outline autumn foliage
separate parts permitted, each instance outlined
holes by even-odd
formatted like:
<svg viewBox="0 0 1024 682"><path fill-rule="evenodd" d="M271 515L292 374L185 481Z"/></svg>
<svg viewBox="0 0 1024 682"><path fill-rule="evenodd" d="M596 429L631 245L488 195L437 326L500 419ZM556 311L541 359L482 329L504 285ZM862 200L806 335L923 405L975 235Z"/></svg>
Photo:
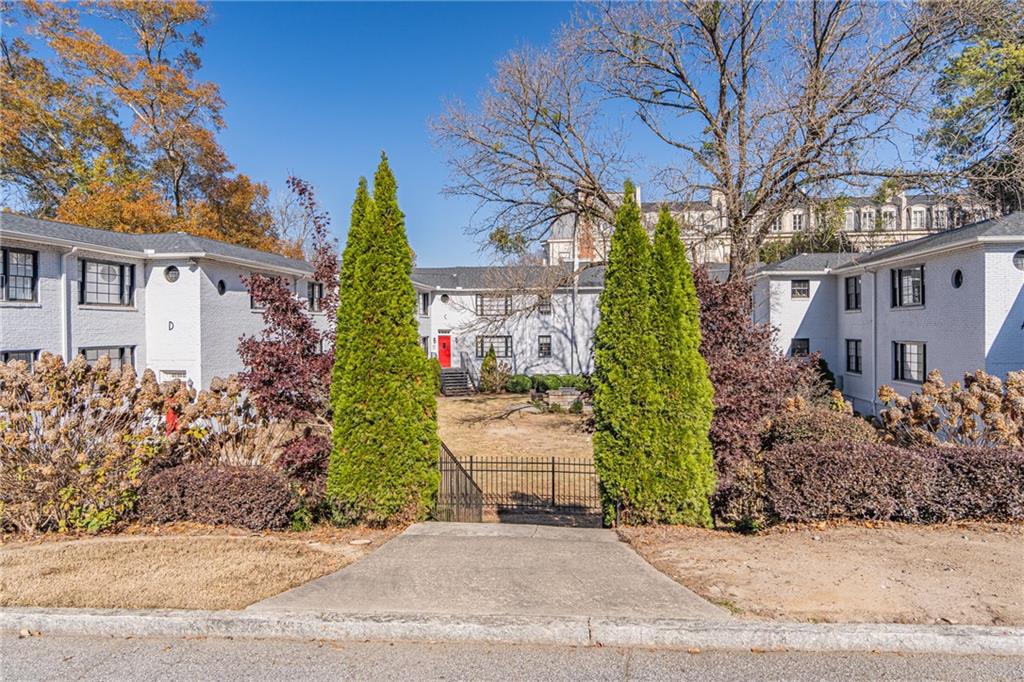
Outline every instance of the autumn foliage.
<svg viewBox="0 0 1024 682"><path fill-rule="evenodd" d="M2 132L0 138L3 183L19 190L22 208L33 215L122 232L184 231L253 248L298 255L296 245L287 242L274 221L267 186L237 172L215 137L224 126L224 103L217 84L199 79L201 30L208 17L208 7L194 0L125 3L114 0L70 4L32 0L4 9L23 13L27 33L44 41L58 58L52 68L34 53L25 37L2 37Z"/></svg>
<svg viewBox="0 0 1024 682"><path fill-rule="evenodd" d="M693 274L700 305L701 353L707 362L714 391L714 414L709 432L719 481L712 506L715 516L723 520L742 523L761 514L758 488L760 476L758 463L762 434L770 418L785 411L787 399L804 392L821 392L819 377L814 363L783 356L773 348L774 329L752 322L750 288L744 279L734 279L718 284L704 267L697 267Z"/></svg>
<svg viewBox="0 0 1024 682"><path fill-rule="evenodd" d="M1005 382L981 370L965 374L963 381L946 385L938 370L931 370L920 390L905 398L888 386L881 386L877 395L886 407L880 414L880 422L886 440L893 443L912 446L935 446L939 445L1024 447L1024 371L1009 372Z"/></svg>

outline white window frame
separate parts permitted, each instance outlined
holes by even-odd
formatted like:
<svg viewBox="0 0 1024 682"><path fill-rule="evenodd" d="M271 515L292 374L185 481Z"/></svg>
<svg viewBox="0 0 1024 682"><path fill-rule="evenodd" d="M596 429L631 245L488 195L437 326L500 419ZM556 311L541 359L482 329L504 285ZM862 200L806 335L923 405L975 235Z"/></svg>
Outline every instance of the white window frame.
<svg viewBox="0 0 1024 682"><path fill-rule="evenodd" d="M811 287L809 279L794 279L790 281L791 285L791 299L798 300L806 300L810 298ZM806 293L799 293L797 288L803 289L806 284Z"/></svg>

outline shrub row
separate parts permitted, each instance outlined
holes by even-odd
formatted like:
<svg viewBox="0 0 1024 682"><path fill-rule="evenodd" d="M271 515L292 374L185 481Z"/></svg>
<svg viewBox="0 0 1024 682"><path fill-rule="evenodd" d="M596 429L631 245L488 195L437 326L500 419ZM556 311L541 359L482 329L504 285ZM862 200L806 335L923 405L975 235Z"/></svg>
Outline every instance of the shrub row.
<svg viewBox="0 0 1024 682"><path fill-rule="evenodd" d="M785 444L764 455L764 493L767 513L771 521L801 522L843 518L916 522L938 522L969 519L1001 521L1024 520L1024 451L1015 449L975 447L939 447L907 449L880 444L834 442L821 444Z"/></svg>
<svg viewBox="0 0 1024 682"><path fill-rule="evenodd" d="M166 469L152 476L142 488L136 510L138 519L146 523L165 523L179 521L192 521L198 523L239 526L254 530L286 528L297 505L287 479L277 472L264 468L237 466L216 466L185 464Z"/></svg>
<svg viewBox="0 0 1024 682"><path fill-rule="evenodd" d="M590 391L590 382L589 377L582 375L571 375L539 374L535 375L515 374L508 378L505 386L506 390L513 393L528 393L531 389L540 392L545 392L563 387L572 387L584 392Z"/></svg>

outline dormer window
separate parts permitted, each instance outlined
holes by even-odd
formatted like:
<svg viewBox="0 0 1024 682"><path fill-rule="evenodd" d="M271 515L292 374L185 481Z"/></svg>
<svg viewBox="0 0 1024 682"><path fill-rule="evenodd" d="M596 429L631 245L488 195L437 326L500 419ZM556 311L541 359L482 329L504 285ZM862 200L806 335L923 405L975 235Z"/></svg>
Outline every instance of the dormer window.
<svg viewBox="0 0 1024 682"><path fill-rule="evenodd" d="M924 230L927 228L926 215L925 209L921 208L922 209L914 208L911 213L911 225L913 230Z"/></svg>
<svg viewBox="0 0 1024 682"><path fill-rule="evenodd" d="M792 231L797 232L805 230L804 214L799 212L793 214L791 218Z"/></svg>
<svg viewBox="0 0 1024 682"><path fill-rule="evenodd" d="M546 315L550 315L552 311L551 297L543 295L538 297L537 308L539 314Z"/></svg>
<svg viewBox="0 0 1024 682"><path fill-rule="evenodd" d="M81 264L81 278L79 290L79 304L121 307L131 306L134 300L135 278L135 266L131 264L89 260L82 259Z"/></svg>

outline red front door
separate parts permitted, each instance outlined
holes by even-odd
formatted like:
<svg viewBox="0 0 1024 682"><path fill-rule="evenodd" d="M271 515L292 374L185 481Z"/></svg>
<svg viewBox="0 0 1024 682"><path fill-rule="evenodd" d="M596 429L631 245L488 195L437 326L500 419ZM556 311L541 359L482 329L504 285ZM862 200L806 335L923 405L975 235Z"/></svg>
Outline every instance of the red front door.
<svg viewBox="0 0 1024 682"><path fill-rule="evenodd" d="M442 368L451 368L451 348L450 335L438 335L438 358Z"/></svg>

